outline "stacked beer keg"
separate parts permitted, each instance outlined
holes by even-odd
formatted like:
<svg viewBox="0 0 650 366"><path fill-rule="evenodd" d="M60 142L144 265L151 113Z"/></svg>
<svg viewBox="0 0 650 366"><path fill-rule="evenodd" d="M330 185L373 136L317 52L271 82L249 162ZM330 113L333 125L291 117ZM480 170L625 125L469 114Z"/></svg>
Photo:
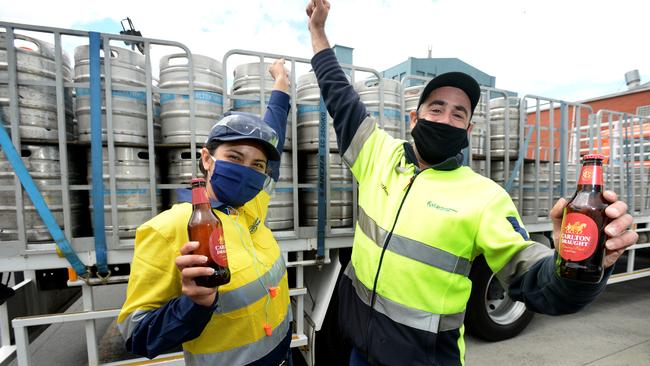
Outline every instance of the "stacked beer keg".
<svg viewBox="0 0 650 366"><path fill-rule="evenodd" d="M59 226L73 235L78 235L82 228L83 211L82 196L78 191L70 191L68 205L64 207L64 196L62 184L62 164L58 141L59 137L59 127L58 114L62 115L64 119L62 136L68 141L75 140L76 128L73 121L72 104L72 92L70 88L65 88L62 108L60 112L56 95L56 67L54 46L47 42L23 35L15 34L14 43L17 89L15 104L17 108L16 115L12 109L10 86L6 83L0 85L0 113L7 132L17 131L22 145L17 149L27 170L35 183ZM21 239L16 212L22 211L26 241L38 243L52 240L48 230L27 194L22 191L22 207L18 207L16 200L17 194L15 187L15 170L0 151L0 186L5 188L0 191L0 241L9 241ZM8 63L8 55L6 33L2 32L0 36L0 66L0 79L9 80L9 68L14 67ZM75 159L67 159L65 172L69 184L81 184L80 167ZM72 81L69 57L63 53L61 69L64 84ZM64 210L68 210L71 228L65 227ZM74 146L69 146L66 151L68 158L75 155ZM12 130L12 124L17 124L17 128Z"/></svg>
<svg viewBox="0 0 650 366"><path fill-rule="evenodd" d="M145 61L144 56L124 48L110 47L110 55L100 54L102 89L102 149L103 163L102 176L104 188L104 213L105 229L109 235L116 233L121 238L131 238L135 236L135 229L161 208L161 196L156 192L156 210L151 209L154 204L152 200L150 178L148 143ZM90 104L90 95L88 87L76 86L76 116L79 123L80 142L87 144L91 139ZM75 48L75 85L84 85L90 81L89 47L84 45ZM111 63L110 92L105 91L108 87L107 79L104 73L106 61ZM89 147L88 150L88 182L91 186L93 179L99 178L93 176ZM154 142L159 140L160 126L154 124ZM107 142L110 133L114 146L110 152ZM111 177L115 179L115 192L111 190ZM107 115L111 116L112 128L108 128ZM91 190L90 211L94 211ZM106 94L110 95L110 103L107 103ZM117 210L117 215L113 216L113 210ZM119 222L113 222L116 216ZM158 180L158 173L154 179Z"/></svg>
<svg viewBox="0 0 650 366"><path fill-rule="evenodd" d="M268 70L271 64L266 62L254 62L239 65L234 69L233 76L231 107L233 111L252 113L263 118L266 110L263 106L267 106L273 89L274 82ZM294 169L292 169L292 128L291 113L289 113L284 144L284 150L281 157L279 179L272 193L267 216L266 225L273 230L286 230L294 228L293 191ZM260 104L263 96L264 104Z"/></svg>
<svg viewBox="0 0 650 366"><path fill-rule="evenodd" d="M165 148L161 150L161 156L164 160L164 165L167 170L164 181L168 184L175 184L179 186L165 191L165 196L168 206L178 202L177 190L189 185L193 171L199 173L197 165L200 157L200 150L206 139L212 126L220 119L224 112L223 99L223 67L221 62L203 55L192 54L191 68L193 76L194 130L196 153L192 159L191 148L192 135L189 84L190 63L186 54L177 53L164 56L160 61L160 72L159 87L161 91L161 110L162 144Z"/></svg>
<svg viewBox="0 0 650 366"><path fill-rule="evenodd" d="M302 224L306 226L316 226L318 217L318 165L319 157L318 153L320 112L319 112L320 91L313 71L298 78L297 89L298 119L297 124L298 153L301 159L301 182L308 183L310 187L300 190L300 208ZM327 115L328 120L327 163L329 167L329 175L330 189L327 201L329 208L329 225L334 228L352 226L352 202L353 198L352 177L348 167L341 160L331 117Z"/></svg>

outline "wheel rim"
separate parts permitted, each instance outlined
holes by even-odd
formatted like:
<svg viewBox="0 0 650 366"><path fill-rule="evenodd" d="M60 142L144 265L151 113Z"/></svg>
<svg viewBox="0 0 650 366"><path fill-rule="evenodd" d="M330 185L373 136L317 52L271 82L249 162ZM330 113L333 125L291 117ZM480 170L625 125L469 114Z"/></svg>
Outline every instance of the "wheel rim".
<svg viewBox="0 0 650 366"><path fill-rule="evenodd" d="M487 313L494 322L500 325L509 325L515 322L523 315L526 310L524 303L512 300L503 289L499 282L494 275L492 275L485 290L484 301Z"/></svg>

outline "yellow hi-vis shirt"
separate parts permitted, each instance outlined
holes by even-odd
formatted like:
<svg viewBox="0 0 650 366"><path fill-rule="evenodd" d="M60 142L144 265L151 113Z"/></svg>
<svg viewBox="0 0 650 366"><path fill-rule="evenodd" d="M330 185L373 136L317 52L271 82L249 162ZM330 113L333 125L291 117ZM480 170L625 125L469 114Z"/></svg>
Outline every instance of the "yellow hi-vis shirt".
<svg viewBox="0 0 650 366"><path fill-rule="evenodd" d="M291 318L286 268L278 245L269 229L264 225L269 199L268 192L262 191L253 199L229 215L213 209L223 225L231 278L229 283L219 287L217 305L211 319L198 338L183 343L186 363L190 365L243 365L254 361L269 353L285 338L289 330ZM180 203L161 213L139 227L136 234L134 254L127 291L127 297L118 318L118 324L125 338L128 339L140 320L150 311L161 307L171 299L181 296L181 275L175 264L175 258L180 255L179 249L188 241L187 225L192 211L191 203ZM271 296L270 287L278 287L277 295ZM269 337L265 331L265 324L272 328L272 333Z"/></svg>
<svg viewBox="0 0 650 366"><path fill-rule="evenodd" d="M425 169L415 176L417 166L407 160L403 140L395 139L379 128L373 118L367 117L360 125L343 157L359 183L359 209L350 264L341 280L341 324L357 348L371 357L371 361L391 363L394 359L401 359L402 364L415 364L424 360L441 360L443 356L454 359L449 364L462 364L464 360L463 320L472 285L468 277L473 258L481 254L506 286L514 273L520 273L537 258L549 256L549 250L529 240L515 206L507 193L496 183L462 166L449 170ZM407 195L396 222L397 211L407 191ZM382 249L387 239L387 248L382 259ZM376 294L372 294L376 280ZM377 277L380 260L381 268Z"/></svg>

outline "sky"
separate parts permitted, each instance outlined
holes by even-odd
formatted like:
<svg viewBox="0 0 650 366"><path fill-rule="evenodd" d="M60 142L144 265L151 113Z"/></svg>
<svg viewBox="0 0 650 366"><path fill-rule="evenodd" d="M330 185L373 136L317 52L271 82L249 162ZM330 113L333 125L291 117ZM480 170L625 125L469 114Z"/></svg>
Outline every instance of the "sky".
<svg viewBox="0 0 650 366"><path fill-rule="evenodd" d="M492 0L332 0L326 30L330 43L353 47L355 65L382 71L413 57L426 57L430 47L434 58L458 58L496 78L496 88L568 101L579 101L627 90L624 74L633 69L639 70L642 84L650 81L650 50L645 15L650 13L650 2L634 0L605 1L601 0ZM235 49L250 50L309 59L312 54L305 10L307 0L167 1L154 2L113 0L109 2L68 0L64 2L25 0L0 3L0 21L111 33L117 33L121 30L120 21L128 15L145 37L175 41L185 44L193 52L221 60L228 51ZM72 41L65 41L64 45L71 55L76 44ZM225 69L230 72L239 59L232 58Z"/></svg>

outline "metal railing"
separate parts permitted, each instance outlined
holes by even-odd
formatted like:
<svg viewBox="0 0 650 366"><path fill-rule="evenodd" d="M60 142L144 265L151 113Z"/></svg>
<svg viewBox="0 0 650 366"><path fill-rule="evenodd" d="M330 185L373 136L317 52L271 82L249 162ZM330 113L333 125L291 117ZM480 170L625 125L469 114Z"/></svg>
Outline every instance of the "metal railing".
<svg viewBox="0 0 650 366"><path fill-rule="evenodd" d="M60 190L63 195L64 224L66 236L85 265L90 266L97 263L98 253L105 251L96 244L106 234L106 255L112 263L123 263L132 261L133 239L121 238L119 233L120 213L115 203L105 210L103 202L94 204L93 216L110 217L112 229L106 231L104 225L96 225L93 236L75 237L71 230L70 191L101 192L93 196L103 198L105 193L112 203L118 202L119 189L148 189L151 203L150 212L152 216L158 213L158 190L181 188L182 184L160 184L156 178L156 162L157 148L176 147L174 144L157 144L154 140L154 112L153 95L161 92L187 95L189 99L189 120L191 135L191 157L195 159L197 150L195 133L196 119L193 79L192 55L188 48L179 43L144 38L94 33L10 23L0 23L7 31L8 66L9 78L0 82L6 84L10 94L11 136L16 147L21 146L17 92L19 86L36 85L56 86L59 133L58 145L61 152L61 185L45 189ZM143 43L145 55L145 86L118 85L119 90L145 94L147 118L148 183L118 183L116 177L116 160L115 147L124 144L115 142L115 133L113 93L114 62L104 62L102 70L95 69L95 77L87 82L63 81L62 59L63 49L61 35L88 40L93 37L102 40L94 52L112 55L114 48L110 43L127 41ZM335 229L328 227L327 236L320 243L312 228L299 227L297 188L302 188L294 173L294 234L279 236L287 267L296 269L296 288L289 290L296 303L296 332L291 343L293 347L306 345L303 297L306 293L304 274L305 267L330 263L330 249L350 247L353 228ZM89 145L95 148L90 160L94 165L93 183L99 182L99 188L86 184L71 184L67 179L69 172L67 147L86 144L66 140L66 120L63 93L64 88L104 88L100 98L95 98L92 132L98 134ZM33 83L17 78L18 64L12 38L13 30L53 34L58 55L56 83ZM118 310L94 311L90 285L98 281L91 279L82 284L83 290L84 314L52 314L33 318L18 318L13 320L17 343L19 365L29 364L29 342L24 331L31 326L84 320L89 361L91 365L99 364L94 320L117 315ZM66 261L58 256L55 245L51 243L32 243L27 240L25 220L22 215L23 210L18 209L17 223L19 239L2 245L3 255L0 259L0 271L12 271L67 267ZM188 88L163 89L153 85L151 45L179 47L188 59ZM21 184L16 177L13 187L0 187L2 191L16 191L16 207L23 207ZM294 74L291 81L293 132L296 137L296 98ZM263 62L264 57L283 58L289 60L294 68L296 62L309 63L309 60L287 56L256 53ZM97 118L102 99L105 104L104 112L106 134L102 141L101 126ZM307 259L303 253L320 247L326 247L322 258ZM310 325L319 328L326 313L310 315ZM342 65L354 71L370 73L379 78L379 73L374 70L348 65ZM107 171L102 172L103 158L101 152L103 146L107 151ZM9 321L0 325L3 334L9 332ZM105 277L101 284L113 283L119 278ZM337 275L333 271L327 276L329 281L336 281ZM297 252L294 261L288 261L288 252ZM356 191L353 183L344 187L353 190L356 203ZM265 109L264 95L262 90L260 108ZM293 169L297 173L296 154L294 154ZM328 193L335 186L326 181ZM224 88L224 101L228 100L227 88ZM107 188L103 187L103 176L107 179ZM383 120L383 109L380 109L380 124ZM194 177L196 174L196 164L192 164ZM297 152L294 139L293 151ZM224 85L228 81L224 74Z"/></svg>
<svg viewBox="0 0 650 366"><path fill-rule="evenodd" d="M6 84L9 92L9 109L11 124L11 136L15 146L19 151L21 147L21 138L19 124L20 117L17 91L19 86L43 86L56 87L58 128L58 145L60 157L61 185L49 187L45 189L60 191L63 198L62 205L65 236L77 252L98 255L95 251L97 243L104 240L105 227L94 227L94 237L73 237L72 230L70 191L84 191L93 192L93 198L100 202L100 207L95 206L92 217L101 218L98 222L103 222L104 212L103 198L106 191L109 195L111 204L109 209L113 228L112 233L106 241L109 256L129 262L131 254L116 253L125 249L129 252L132 250L133 240L121 240L118 233L118 223L117 192L115 172L115 151L112 97L112 62L104 62L102 82L105 96L106 141L96 140L91 142L93 167L101 172L103 159L101 155L102 144L106 144L108 157L108 191L104 188L101 174L93 178L98 185L69 184L69 168L68 145L84 145L74 141L68 142L66 135L66 120L63 93L64 88L90 88L93 83L65 81L63 77L62 48L61 35L88 40L95 34L91 32L0 22L0 28L5 28L9 80L0 80L0 84ZM151 197L151 215L157 214L157 201L156 192L159 186L155 179L155 157L153 123L153 92L160 92L153 84L150 49L151 45L169 46L179 48L188 55L191 76L191 53L187 47L177 42L118 35L101 34L101 42L104 55L111 55L111 41L122 41L143 42L145 47L146 87L120 86L120 90L143 92L146 96L149 166L150 177L148 186L144 187L136 183L122 183L120 189L148 189ZM54 36L56 55L56 79L53 83L19 80L17 76L18 66L14 44L14 34L16 30ZM53 258L41 258L45 255L57 257L55 245L48 243L31 243L27 240L24 213L20 208L16 214L18 233L18 240L3 243L3 252L9 254L2 259L31 256L30 260L36 268L62 267L61 262ZM16 176L15 185L11 189L15 191L16 207L24 207L21 183ZM80 254L88 266L94 264L90 255ZM190 104L193 105L192 82L190 80ZM191 107L190 125L194 124L193 107ZM96 113L101 106L101 101L97 100ZM46 43L41 43L40 47L48 47ZM3 270L14 270L17 268L3 268ZM0 187L4 191L10 187ZM94 131L100 135L102 131Z"/></svg>

